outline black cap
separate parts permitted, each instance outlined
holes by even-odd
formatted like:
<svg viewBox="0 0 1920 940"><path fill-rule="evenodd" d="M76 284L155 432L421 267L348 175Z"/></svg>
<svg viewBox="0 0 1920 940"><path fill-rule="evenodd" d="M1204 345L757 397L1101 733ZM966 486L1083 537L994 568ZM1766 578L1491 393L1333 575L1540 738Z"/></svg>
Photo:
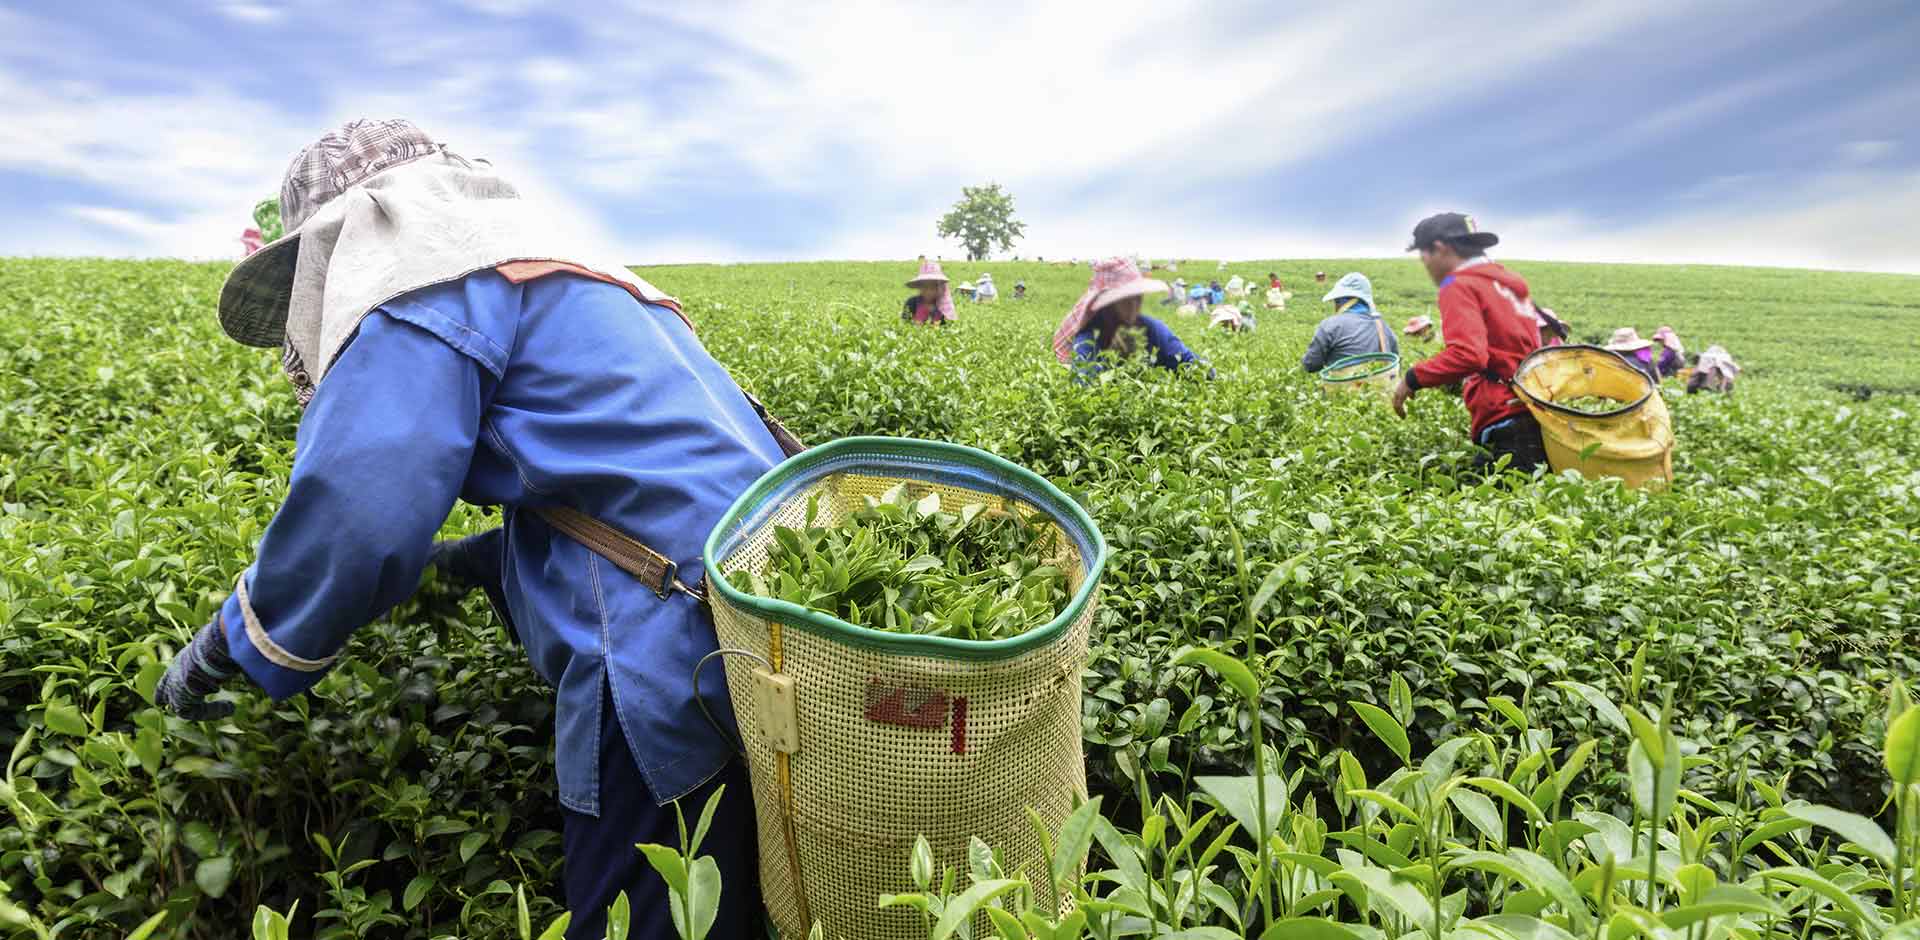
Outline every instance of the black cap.
<svg viewBox="0 0 1920 940"><path fill-rule="evenodd" d="M1414 227L1412 243L1407 250L1411 251L1418 250L1436 241L1458 241L1484 249L1498 244L1499 238L1494 233L1479 231L1472 216L1460 213L1441 213L1422 220Z"/></svg>

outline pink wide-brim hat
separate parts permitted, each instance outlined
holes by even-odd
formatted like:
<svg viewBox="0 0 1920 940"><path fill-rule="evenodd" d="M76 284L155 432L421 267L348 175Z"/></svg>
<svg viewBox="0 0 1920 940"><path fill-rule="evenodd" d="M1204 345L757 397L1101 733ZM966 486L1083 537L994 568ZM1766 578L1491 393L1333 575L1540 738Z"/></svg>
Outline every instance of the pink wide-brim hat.
<svg viewBox="0 0 1920 940"><path fill-rule="evenodd" d="M1088 303L1088 313L1094 313L1117 302L1133 297L1167 293L1169 288L1166 282L1145 276L1129 261L1125 267L1131 275L1130 279L1122 279L1103 288Z"/></svg>
<svg viewBox="0 0 1920 940"><path fill-rule="evenodd" d="M1116 257L1094 263L1092 276L1087 289L1056 331L1052 347L1062 363L1072 361L1072 341L1099 310L1125 299L1167 292L1169 288L1165 282L1143 276L1131 258Z"/></svg>
<svg viewBox="0 0 1920 940"><path fill-rule="evenodd" d="M946 283L949 279L945 276L939 263L934 261L927 261L922 263L919 273L905 284L909 287L916 287L924 283Z"/></svg>
<svg viewBox="0 0 1920 940"><path fill-rule="evenodd" d="M1417 334L1431 328L1434 323L1430 317L1422 315L1411 318L1403 329L1406 334Z"/></svg>

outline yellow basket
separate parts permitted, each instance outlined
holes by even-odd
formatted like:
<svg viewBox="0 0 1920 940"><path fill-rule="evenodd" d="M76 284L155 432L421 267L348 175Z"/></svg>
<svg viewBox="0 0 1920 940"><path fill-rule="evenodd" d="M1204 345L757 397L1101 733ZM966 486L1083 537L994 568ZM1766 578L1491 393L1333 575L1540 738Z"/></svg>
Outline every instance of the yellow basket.
<svg viewBox="0 0 1920 940"><path fill-rule="evenodd" d="M913 892L908 863L915 838L926 836L939 867L966 872L968 838L976 835L1003 853L1007 870L1024 872L1040 904L1063 912L1071 901L1050 891L1049 858L1026 813L1030 807L1053 834L1086 793L1079 682L1108 549L1085 510L1043 479L992 454L952 444L889 438L848 438L808 450L771 470L734 504L708 538L704 557L714 622L725 658L729 690L748 758L757 812L762 894L774 927L788 940L805 937L816 920L829 936L872 940L925 940L918 912L876 906L880 895ZM801 527L813 502L817 525L832 525L903 482L912 494L938 493L946 505L985 504L989 510L1034 512L1056 529L1072 599L1054 620L1006 640L974 641L869 630L787 602L741 593L724 576L741 569L765 570L776 526ZM975 924L975 937L991 932L983 914Z"/></svg>
<svg viewBox="0 0 1920 940"><path fill-rule="evenodd" d="M1670 413L1654 382L1616 352L1586 344L1542 347L1523 361L1516 372L1514 387L1540 425L1550 466L1557 472L1572 468L1588 478L1618 477L1632 487L1668 485L1672 480L1671 455L1674 442ZM1555 403L1587 396L1600 396L1624 402L1620 409L1600 414L1586 413Z"/></svg>

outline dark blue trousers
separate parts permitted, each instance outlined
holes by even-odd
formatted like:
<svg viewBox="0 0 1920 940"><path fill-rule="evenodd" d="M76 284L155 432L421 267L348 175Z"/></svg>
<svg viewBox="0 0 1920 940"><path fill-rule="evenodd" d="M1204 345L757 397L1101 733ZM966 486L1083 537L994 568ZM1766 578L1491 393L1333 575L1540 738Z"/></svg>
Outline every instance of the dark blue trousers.
<svg viewBox="0 0 1920 940"><path fill-rule="evenodd" d="M600 815L595 817L563 808L564 890L567 907L572 913L567 940L603 940L608 907L623 890L627 895L631 917L629 937L635 940L677 940L671 919L668 887L635 846L644 842L678 848L680 844L674 806L658 806L636 764L616 715L610 690L603 687L598 763L600 770ZM725 792L699 853L714 857L722 877L722 896L709 940L733 940L764 936L757 866L757 833L750 780L744 764L736 759L707 783L678 801L691 836L710 795L724 783ZM500 618L508 619L501 582L502 529L496 527L482 534L436 545L430 561L458 585L483 588Z"/></svg>
<svg viewBox="0 0 1920 940"><path fill-rule="evenodd" d="M632 916L630 937L639 940L673 940L678 937L671 920L668 886L635 847L639 842L679 847L674 805L659 806L641 776L606 692L603 701L599 756L601 813L598 818L568 810L564 812L564 885L567 908L573 913L566 940L603 940L607 909L621 891L626 892ZM710 781L678 801L691 837L710 794L724 783L726 789L699 853L714 857L722 876L722 896L709 940L741 940L763 936L757 866L756 827L750 781L743 763L736 759Z"/></svg>

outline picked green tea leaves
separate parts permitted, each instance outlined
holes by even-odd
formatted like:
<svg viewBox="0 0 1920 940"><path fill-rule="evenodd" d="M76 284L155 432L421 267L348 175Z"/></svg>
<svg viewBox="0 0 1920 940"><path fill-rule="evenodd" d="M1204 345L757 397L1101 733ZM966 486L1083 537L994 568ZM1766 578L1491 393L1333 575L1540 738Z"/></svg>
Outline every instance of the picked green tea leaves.
<svg viewBox="0 0 1920 940"><path fill-rule="evenodd" d="M883 631L980 640L1006 639L1052 621L1069 599L1067 577L1057 564L1061 534L1052 525L1015 513L993 511L983 504L968 504L948 512L936 492L912 498L903 484L874 499L834 527L815 526L818 505L810 502L804 527L776 527L765 573L743 569L727 576L735 589L796 604L855 625Z"/></svg>

